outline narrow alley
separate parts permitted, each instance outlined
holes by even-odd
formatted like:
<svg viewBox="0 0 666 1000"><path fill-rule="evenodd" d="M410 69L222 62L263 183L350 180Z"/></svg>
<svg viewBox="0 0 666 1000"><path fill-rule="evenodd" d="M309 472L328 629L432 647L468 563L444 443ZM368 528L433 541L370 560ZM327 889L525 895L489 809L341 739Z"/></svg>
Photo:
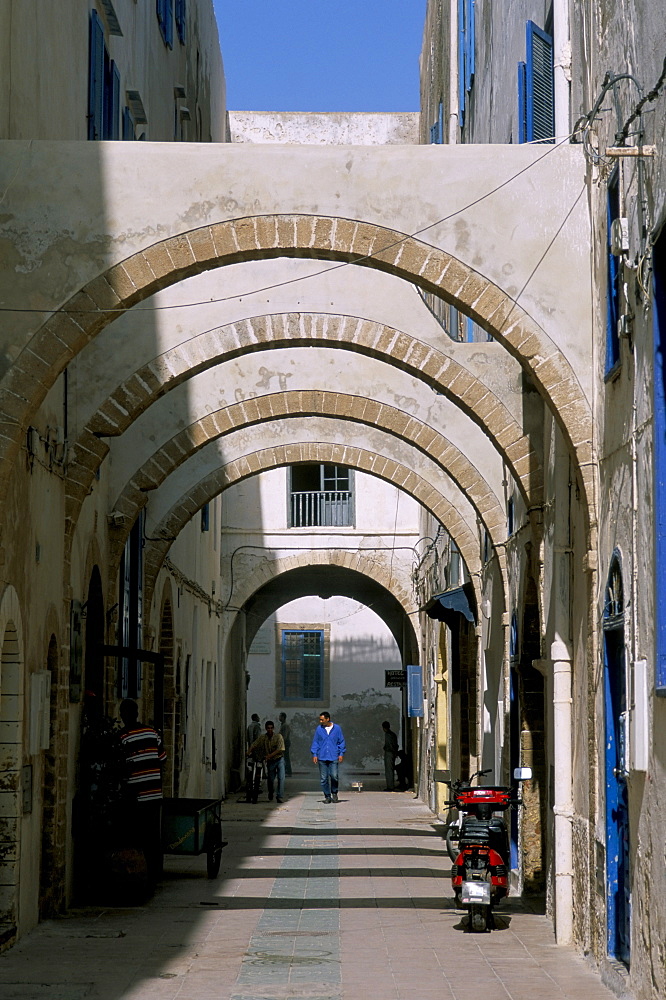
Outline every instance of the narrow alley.
<svg viewBox="0 0 666 1000"><path fill-rule="evenodd" d="M365 776L363 791L343 791L338 806L324 805L314 780L293 779L286 804L276 807L262 799L254 806L234 796L223 807L224 836L228 840L218 880L207 880L205 858L166 857L165 877L151 903L133 908L89 908L70 911L65 918L45 921L0 958L0 994L4 1000L288 1000L364 1000L375 996L387 1000L472 1000L525 1000L607 1000L611 995L574 949L555 946L550 920L511 896L497 918L497 930L483 935L466 933L461 911L454 910L441 824L411 792L390 794L374 791L380 779Z"/></svg>

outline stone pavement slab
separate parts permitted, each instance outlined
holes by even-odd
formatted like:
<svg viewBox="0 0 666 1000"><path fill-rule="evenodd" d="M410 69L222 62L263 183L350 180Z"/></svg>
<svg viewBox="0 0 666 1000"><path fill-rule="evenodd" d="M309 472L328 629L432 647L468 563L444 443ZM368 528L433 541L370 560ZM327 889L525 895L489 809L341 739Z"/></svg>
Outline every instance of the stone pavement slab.
<svg viewBox="0 0 666 1000"><path fill-rule="evenodd" d="M228 843L217 880L207 880L205 857L167 856L165 878L150 903L134 907L88 907L44 923L0 958L0 999L5 1000L370 1000L583 1000L613 1000L592 969L571 949L556 946L549 920L524 901L511 897L497 916L497 930L487 934L468 934L463 913L454 908L449 876L450 864L436 818L410 793L383 793L364 778L364 792L342 791L339 804L325 805L314 781L291 779L288 800L282 805L265 802L250 805L233 797L223 807L224 836Z"/></svg>

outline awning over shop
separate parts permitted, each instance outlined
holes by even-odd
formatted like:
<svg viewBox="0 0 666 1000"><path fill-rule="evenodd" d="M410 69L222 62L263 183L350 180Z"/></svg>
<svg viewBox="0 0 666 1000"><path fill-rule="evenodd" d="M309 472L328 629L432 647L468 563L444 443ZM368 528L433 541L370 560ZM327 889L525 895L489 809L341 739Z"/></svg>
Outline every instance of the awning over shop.
<svg viewBox="0 0 666 1000"><path fill-rule="evenodd" d="M455 616L460 613L469 621L473 623L476 621L475 607L476 605L473 588L470 583L466 583L462 586L432 597L424 607L425 612L433 619L439 620L451 625L455 623Z"/></svg>

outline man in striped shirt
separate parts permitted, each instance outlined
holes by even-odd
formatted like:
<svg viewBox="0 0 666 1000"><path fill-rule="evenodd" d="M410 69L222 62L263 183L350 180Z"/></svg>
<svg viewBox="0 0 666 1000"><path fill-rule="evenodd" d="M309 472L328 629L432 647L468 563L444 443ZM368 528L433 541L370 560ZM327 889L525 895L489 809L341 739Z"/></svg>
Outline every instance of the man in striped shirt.
<svg viewBox="0 0 666 1000"><path fill-rule="evenodd" d="M129 796L130 811L129 822L133 825L137 846L142 848L145 856L150 882L156 882L162 874L163 858L161 839L162 769L166 756L161 738L155 729L138 721L138 704L130 698L120 704L120 713L124 726L119 735L121 746L125 756L127 785Z"/></svg>

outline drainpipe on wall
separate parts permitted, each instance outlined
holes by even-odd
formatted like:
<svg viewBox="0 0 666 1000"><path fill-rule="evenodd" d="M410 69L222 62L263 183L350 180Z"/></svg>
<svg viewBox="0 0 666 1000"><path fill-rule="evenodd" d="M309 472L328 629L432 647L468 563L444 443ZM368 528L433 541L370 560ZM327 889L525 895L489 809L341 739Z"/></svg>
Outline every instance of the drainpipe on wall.
<svg viewBox="0 0 666 1000"><path fill-rule="evenodd" d="M449 9L449 96L448 123L448 144L454 144L458 142L459 115L458 96L458 0L450 0Z"/></svg>
<svg viewBox="0 0 666 1000"><path fill-rule="evenodd" d="M569 135L571 130L570 118L571 48L569 18L569 0L553 0L553 43L554 65L554 104L555 134L558 139L562 139Z"/></svg>

